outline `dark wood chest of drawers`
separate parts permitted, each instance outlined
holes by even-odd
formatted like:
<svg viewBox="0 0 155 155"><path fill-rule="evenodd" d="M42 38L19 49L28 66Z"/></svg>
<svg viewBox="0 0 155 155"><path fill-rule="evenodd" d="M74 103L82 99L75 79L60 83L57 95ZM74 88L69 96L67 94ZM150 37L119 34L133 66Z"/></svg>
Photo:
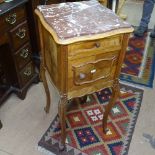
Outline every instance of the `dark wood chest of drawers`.
<svg viewBox="0 0 155 155"><path fill-rule="evenodd" d="M24 99L28 88L32 82L36 81L37 83L38 76L35 72L35 69L34 64L32 60L32 41L30 35L31 23L30 25L28 14L27 0L19 1L21 0L16 0L16 2L13 2L9 4L3 3L5 4L1 4L0 9L2 8L0 16L0 91L2 92L7 90L9 92L8 93L13 91L22 99ZM1 102L3 98L1 96L0 102Z"/></svg>

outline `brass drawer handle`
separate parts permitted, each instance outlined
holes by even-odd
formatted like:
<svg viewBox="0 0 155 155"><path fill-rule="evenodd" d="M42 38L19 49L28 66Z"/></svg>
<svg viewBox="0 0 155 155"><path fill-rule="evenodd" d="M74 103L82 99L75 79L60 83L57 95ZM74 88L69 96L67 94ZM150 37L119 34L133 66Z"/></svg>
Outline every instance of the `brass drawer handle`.
<svg viewBox="0 0 155 155"><path fill-rule="evenodd" d="M12 13L14 14L11 14L7 17L5 19L6 22L12 25L16 23L16 13Z"/></svg>
<svg viewBox="0 0 155 155"><path fill-rule="evenodd" d="M24 72L25 77L26 76L30 76L32 74L31 67L27 67L25 71Z"/></svg>
<svg viewBox="0 0 155 155"><path fill-rule="evenodd" d="M21 39L23 39L24 38L26 34L26 30L24 28L20 29L22 28L19 28L17 34L16 32L16 36L17 36Z"/></svg>
<svg viewBox="0 0 155 155"><path fill-rule="evenodd" d="M99 48L100 47L100 43L98 42L95 43L96 48Z"/></svg>
<svg viewBox="0 0 155 155"><path fill-rule="evenodd" d="M93 69L90 71L92 74L96 72L96 69Z"/></svg>
<svg viewBox="0 0 155 155"><path fill-rule="evenodd" d="M28 48L26 49L22 49L20 55L21 57L25 59L29 56L29 52Z"/></svg>

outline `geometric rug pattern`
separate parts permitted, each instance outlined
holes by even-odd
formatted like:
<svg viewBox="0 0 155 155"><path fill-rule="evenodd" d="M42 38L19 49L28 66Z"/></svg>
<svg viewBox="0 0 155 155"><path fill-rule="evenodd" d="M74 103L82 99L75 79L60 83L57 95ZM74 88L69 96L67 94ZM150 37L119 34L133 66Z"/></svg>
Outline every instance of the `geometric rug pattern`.
<svg viewBox="0 0 155 155"><path fill-rule="evenodd" d="M108 103L111 96L111 90L108 88L100 91L91 95L88 95L86 103L81 104L81 98L76 98L69 102L67 106L66 123L67 130L66 147L64 151L60 152L58 145L60 139L60 135L61 131L59 122L59 118L57 115L56 117L48 129L42 137L38 144L38 149L46 154L56 154L61 155L59 154L72 155L118 155L127 154L131 139L134 129L140 108L143 94L142 90L135 88L129 86L121 85L121 97L117 101L115 105L112 109L108 119L108 125L107 123L108 130L106 134L103 133L102 122L104 115L104 108Z"/></svg>
<svg viewBox="0 0 155 155"><path fill-rule="evenodd" d="M147 35L146 33L143 37L135 37L134 34L132 34L129 39L128 45L125 56L121 71L124 74L126 74L134 76L139 76L141 69L142 63L144 58L145 52L145 47Z"/></svg>
<svg viewBox="0 0 155 155"><path fill-rule="evenodd" d="M155 40L150 38L149 33L144 36L145 37L140 37L140 38L132 36L129 40L129 43L128 48L125 55L124 62L121 72L120 77L121 80L124 81L131 83L141 85L139 86L144 86L152 88L153 87L153 83L155 70ZM144 49L145 46L145 51Z"/></svg>

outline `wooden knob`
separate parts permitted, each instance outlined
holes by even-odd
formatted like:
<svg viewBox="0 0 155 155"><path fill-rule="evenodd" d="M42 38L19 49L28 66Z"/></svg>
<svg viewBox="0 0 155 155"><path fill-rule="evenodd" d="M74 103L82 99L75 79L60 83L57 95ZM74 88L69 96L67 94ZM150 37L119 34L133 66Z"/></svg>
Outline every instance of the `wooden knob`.
<svg viewBox="0 0 155 155"><path fill-rule="evenodd" d="M96 45L95 46L98 48L100 47L100 43L98 42L94 44Z"/></svg>

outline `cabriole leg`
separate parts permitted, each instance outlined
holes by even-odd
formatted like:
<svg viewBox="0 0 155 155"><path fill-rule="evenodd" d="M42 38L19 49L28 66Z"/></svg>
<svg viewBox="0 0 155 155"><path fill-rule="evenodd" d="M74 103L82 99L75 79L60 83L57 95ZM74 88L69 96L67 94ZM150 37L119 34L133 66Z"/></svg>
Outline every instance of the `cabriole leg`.
<svg viewBox="0 0 155 155"><path fill-rule="evenodd" d="M120 92L119 81L117 80L116 79L112 87L112 95L109 103L105 108L105 110L103 120L103 131L106 135L107 129L107 122L108 116L111 110L120 94Z"/></svg>
<svg viewBox="0 0 155 155"><path fill-rule="evenodd" d="M43 85L45 90L46 96L46 105L44 109L46 113L49 113L50 103L50 94L48 86L46 77L45 72L46 70L44 66L42 65L41 64L40 71L40 75L42 82L43 80Z"/></svg>
<svg viewBox="0 0 155 155"><path fill-rule="evenodd" d="M67 97L68 96L64 95L62 96L61 97L59 102L59 106L58 109L60 122L61 130L61 139L59 144L59 148L61 151L65 149L65 145L66 135L66 111Z"/></svg>

